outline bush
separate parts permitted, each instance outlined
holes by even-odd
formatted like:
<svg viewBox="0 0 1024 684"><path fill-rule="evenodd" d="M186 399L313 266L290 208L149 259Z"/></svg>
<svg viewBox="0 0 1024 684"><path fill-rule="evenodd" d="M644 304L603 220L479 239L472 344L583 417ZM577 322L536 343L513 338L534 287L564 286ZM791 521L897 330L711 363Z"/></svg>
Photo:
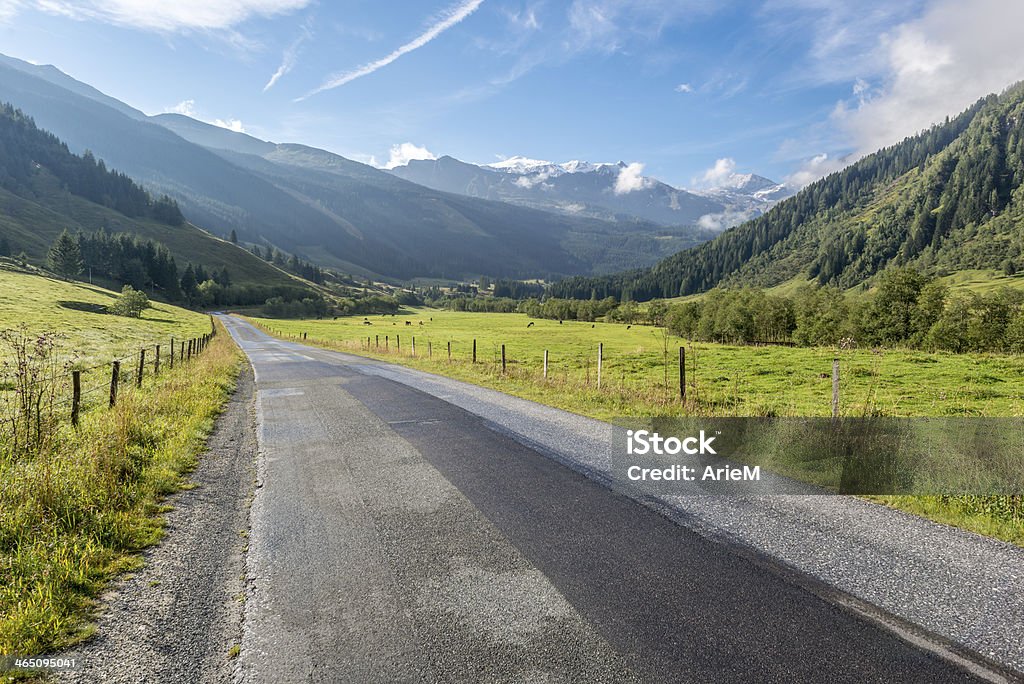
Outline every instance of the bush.
<svg viewBox="0 0 1024 684"><path fill-rule="evenodd" d="M109 312L116 315L137 318L141 317L142 312L150 306L148 297L144 292L135 290L131 285L125 285L120 295L108 309Z"/></svg>

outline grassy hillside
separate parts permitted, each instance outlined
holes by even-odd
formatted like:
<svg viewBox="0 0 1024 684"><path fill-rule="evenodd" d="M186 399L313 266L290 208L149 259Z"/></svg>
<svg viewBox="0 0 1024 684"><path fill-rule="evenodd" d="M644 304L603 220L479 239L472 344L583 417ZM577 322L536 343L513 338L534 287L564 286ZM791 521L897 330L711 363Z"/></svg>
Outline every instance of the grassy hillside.
<svg viewBox="0 0 1024 684"><path fill-rule="evenodd" d="M45 332L57 330L64 334L47 358L30 359L29 368L37 370L32 391L40 394L42 410L32 415L29 428L13 428L25 421L12 392L3 390L18 381L16 369L1 363L15 352L6 336L0 336L0 586L0 653L26 656L53 651L90 634L89 618L105 582L117 573L139 565L138 551L161 538L160 499L184 485L183 475L194 466L216 417L232 389L241 358L226 332L215 336L205 352L170 369L165 361L157 378L150 369L141 390L123 381L115 409L107 408L106 393L110 365L82 381L87 392L99 380L99 395L86 395L79 428L71 427L68 417L68 382L62 361L77 358L105 364L114 356L135 355L139 347L151 341L209 333L209 317L160 304L139 319L121 318L88 310L108 302L113 294L97 288L67 283L33 275L0 271L0 332L25 324L32 348ZM24 434L39 435L38 439L25 439ZM52 389L55 405L48 400Z"/></svg>
<svg viewBox="0 0 1024 684"><path fill-rule="evenodd" d="M138 320L105 313L104 308L113 302L117 294L99 287L60 280L40 275L7 270L0 260L0 329L14 328L24 324L33 332L58 332L63 338L61 345L64 357L83 365L93 365L135 352L141 347L156 343L169 343L171 337L186 339L210 332L210 321L207 315L156 302Z"/></svg>

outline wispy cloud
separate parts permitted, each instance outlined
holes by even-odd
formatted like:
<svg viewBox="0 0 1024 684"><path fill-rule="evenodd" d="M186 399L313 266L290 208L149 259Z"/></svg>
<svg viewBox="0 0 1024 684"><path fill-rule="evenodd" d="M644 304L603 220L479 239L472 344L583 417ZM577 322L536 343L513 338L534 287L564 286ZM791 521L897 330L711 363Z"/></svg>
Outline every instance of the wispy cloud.
<svg viewBox="0 0 1024 684"><path fill-rule="evenodd" d="M681 93L691 93L695 90L692 85L688 83L681 83L674 88L675 91Z"/></svg>
<svg viewBox="0 0 1024 684"><path fill-rule="evenodd" d="M254 16L268 17L291 12L306 7L313 0L233 0L229 2L211 2L207 0L175 0L171 2L158 2L150 0L26 0L19 2L0 0L0 15L7 7L7 12L12 13L21 7L31 7L45 12L83 20L96 20L123 26L162 32L229 29Z"/></svg>
<svg viewBox="0 0 1024 684"><path fill-rule="evenodd" d="M292 70L296 64L301 45L312 37L312 31L308 22L302 26L302 31L298 38L284 51L280 65L270 78L263 88L263 92L269 91L281 78Z"/></svg>
<svg viewBox="0 0 1024 684"><path fill-rule="evenodd" d="M392 63L404 55L424 46L449 29L460 23L477 10L484 0L465 0L459 4L444 11L436 22L414 39L396 49L384 57L351 70L331 76L321 85L303 97L297 99L301 100L321 92L339 87L357 79L368 75Z"/></svg>

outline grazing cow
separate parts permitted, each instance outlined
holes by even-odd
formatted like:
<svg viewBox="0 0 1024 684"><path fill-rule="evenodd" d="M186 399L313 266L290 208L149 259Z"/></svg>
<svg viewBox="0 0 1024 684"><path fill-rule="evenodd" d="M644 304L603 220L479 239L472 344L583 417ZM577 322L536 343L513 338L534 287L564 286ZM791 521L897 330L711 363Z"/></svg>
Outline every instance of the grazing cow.
<svg viewBox="0 0 1024 684"><path fill-rule="evenodd" d="M425 324L421 321L420 320L418 324L421 326L422 326Z"/></svg>
<svg viewBox="0 0 1024 684"><path fill-rule="evenodd" d="M561 320L559 320L559 325L562 325L563 323L563 321Z"/></svg>
<svg viewBox="0 0 1024 684"><path fill-rule="evenodd" d="M371 325L373 324L369 321L364 320L363 323L365 325Z"/></svg>
<svg viewBox="0 0 1024 684"><path fill-rule="evenodd" d="M532 321L528 323L527 328L529 328L533 326L534 325L534 321L533 323Z"/></svg>
<svg viewBox="0 0 1024 684"><path fill-rule="evenodd" d="M631 329L631 325L627 325L627 329L626 327L627 330Z"/></svg>
<svg viewBox="0 0 1024 684"><path fill-rule="evenodd" d="M412 325L411 321L405 321L405 325L407 326L411 326Z"/></svg>
<svg viewBox="0 0 1024 684"><path fill-rule="evenodd" d="M596 327L596 324L592 324L592 329Z"/></svg>

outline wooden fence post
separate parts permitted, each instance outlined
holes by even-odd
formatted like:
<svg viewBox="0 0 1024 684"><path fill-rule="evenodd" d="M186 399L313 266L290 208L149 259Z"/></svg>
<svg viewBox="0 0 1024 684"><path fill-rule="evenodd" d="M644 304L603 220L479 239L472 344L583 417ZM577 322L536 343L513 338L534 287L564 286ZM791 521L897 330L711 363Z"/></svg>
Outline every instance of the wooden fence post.
<svg viewBox="0 0 1024 684"><path fill-rule="evenodd" d="M400 351L400 335L396 333L396 350Z"/></svg>
<svg viewBox="0 0 1024 684"><path fill-rule="evenodd" d="M185 360L185 345L186 345L185 341L180 342L180 346L179 361L182 362Z"/></svg>
<svg viewBox="0 0 1024 684"><path fill-rule="evenodd" d="M385 350L388 350L389 346L389 337L387 334L385 337Z"/></svg>
<svg viewBox="0 0 1024 684"><path fill-rule="evenodd" d="M447 343L447 352L448 360L450 363L451 359L451 342L450 339Z"/></svg>
<svg viewBox="0 0 1024 684"><path fill-rule="evenodd" d="M428 342L428 359L433 357L432 356L432 343L429 339Z"/></svg>
<svg viewBox="0 0 1024 684"><path fill-rule="evenodd" d="M143 377L145 362L145 356L146 350L144 348L140 350L138 372L136 380L136 385L139 389L142 387Z"/></svg>
<svg viewBox="0 0 1024 684"><path fill-rule="evenodd" d="M413 335L411 342L411 352L413 357L417 356L416 355L416 351L415 338Z"/></svg>
<svg viewBox="0 0 1024 684"><path fill-rule="evenodd" d="M501 352L502 374L504 375L506 372L506 355L505 346L503 343L501 346Z"/></svg>
<svg viewBox="0 0 1024 684"><path fill-rule="evenodd" d="M194 340L189 340L187 354L187 359L190 361L193 354Z"/></svg>
<svg viewBox="0 0 1024 684"><path fill-rule="evenodd" d="M686 395L686 381L685 358L685 348L681 346L679 348L679 368L680 390L680 399L685 401Z"/></svg>
<svg viewBox="0 0 1024 684"><path fill-rule="evenodd" d="M79 423L79 416L81 396L81 370L73 370L72 375L73 395L72 399L71 420L72 426L77 427Z"/></svg>
<svg viewBox="0 0 1024 684"><path fill-rule="evenodd" d="M475 337L473 341L472 356L472 363L476 364L477 358L477 343Z"/></svg>
<svg viewBox="0 0 1024 684"><path fill-rule="evenodd" d="M375 335L375 347L379 349L379 335Z"/></svg>
<svg viewBox="0 0 1024 684"><path fill-rule="evenodd" d="M599 343L598 351L597 366L597 388L601 389L602 379L603 355L603 343Z"/></svg>
<svg viewBox="0 0 1024 684"><path fill-rule="evenodd" d="M170 351L169 358L169 366L172 371L174 366L174 361L175 341L173 337L171 337L169 351Z"/></svg>
<svg viewBox="0 0 1024 684"><path fill-rule="evenodd" d="M839 357L833 359L832 376L832 418L836 420L839 416L840 404L840 370Z"/></svg>
<svg viewBox="0 0 1024 684"><path fill-rule="evenodd" d="M549 352L545 348L543 356L543 378L546 380L548 376L548 364Z"/></svg>
<svg viewBox="0 0 1024 684"><path fill-rule="evenodd" d="M115 406L117 398L119 377L120 373L120 361L115 360L112 364L112 371L110 388L109 405L111 408Z"/></svg>
<svg viewBox="0 0 1024 684"><path fill-rule="evenodd" d="M160 370L160 354L161 348L158 343L155 347L155 360L154 375L158 375Z"/></svg>

